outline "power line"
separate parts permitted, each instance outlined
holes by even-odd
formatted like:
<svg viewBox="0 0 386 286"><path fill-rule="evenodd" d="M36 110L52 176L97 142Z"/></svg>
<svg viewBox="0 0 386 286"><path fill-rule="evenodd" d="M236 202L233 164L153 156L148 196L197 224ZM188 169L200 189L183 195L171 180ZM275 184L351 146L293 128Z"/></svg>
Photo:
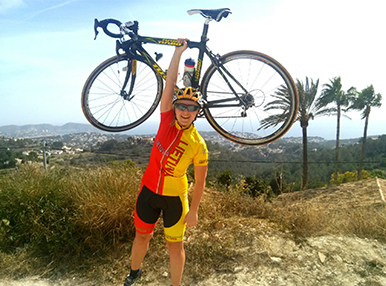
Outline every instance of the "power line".
<svg viewBox="0 0 386 286"><path fill-rule="evenodd" d="M258 163L267 164L303 164L303 161L272 161L244 160L232 160L232 161L220 159L209 159L209 162L218 162L239 163L245 163L260 164ZM326 162L324 161L309 161L308 164L333 164L336 162L332 161ZM358 161L340 161L337 163L348 164L353 164L355 163L358 164L362 162ZM374 164L379 164L383 162L379 161L373 161L371 162L363 162L363 164L369 164L373 163Z"/></svg>
<svg viewBox="0 0 386 286"><path fill-rule="evenodd" d="M217 159L209 158L209 162L236 163L259 164L303 164L303 161L279 161L257 160L235 160ZM126 159L148 160L149 160L150 156L150 152L148 156L138 155L133 155L122 153L106 153L99 151L94 153L99 154L100 154L116 156L124 156L128 158ZM335 164L335 161L308 161L308 164ZM362 162L358 161L340 161L337 163L342 164L358 164ZM381 161L366 161L361 163L365 164L379 164L384 163Z"/></svg>

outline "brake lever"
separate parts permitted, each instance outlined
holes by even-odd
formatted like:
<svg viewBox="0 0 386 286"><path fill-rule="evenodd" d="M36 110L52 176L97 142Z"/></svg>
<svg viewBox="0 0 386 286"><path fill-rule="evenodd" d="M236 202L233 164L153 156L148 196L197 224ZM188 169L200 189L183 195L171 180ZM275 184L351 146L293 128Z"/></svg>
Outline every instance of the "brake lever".
<svg viewBox="0 0 386 286"><path fill-rule="evenodd" d="M94 21L94 29L95 35L94 40L96 40L97 36L99 33L97 29L100 25L99 21L96 19Z"/></svg>

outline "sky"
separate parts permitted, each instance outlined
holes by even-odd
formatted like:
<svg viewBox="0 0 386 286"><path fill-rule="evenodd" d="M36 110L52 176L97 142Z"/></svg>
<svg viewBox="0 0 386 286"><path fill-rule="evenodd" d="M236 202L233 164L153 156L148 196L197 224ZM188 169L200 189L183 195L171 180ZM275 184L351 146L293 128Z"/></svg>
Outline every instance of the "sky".
<svg viewBox="0 0 386 286"><path fill-rule="evenodd" d="M38 124L44 123L61 126L69 122L88 123L82 112L80 100L82 88L88 76L97 65L115 54L115 41L101 32L95 42L93 27L94 19L116 18L122 22L138 20L140 24L139 35L175 38L184 37L198 41L201 34L204 18L198 14L190 16L186 12L190 9L199 8L203 9L230 8L233 13L219 23L214 21L210 23L208 45L213 52L221 54L242 49L255 50L269 55L277 60L289 71L293 78L303 81L307 77L315 81L319 79L319 91L333 78L340 75L344 91L354 86L360 91L372 84L376 92L382 95L382 107L371 110L368 135L386 134L385 114L386 110L386 81L384 69L386 65L384 29L386 25L383 0L223 0L172 1L168 0L0 0L0 126ZM336 116L317 118L310 122L307 136L319 136L329 140L336 137ZM360 112L349 112L341 121L341 138L358 138L363 135L364 121L360 116ZM168 66L173 48L157 47L165 55L159 64L165 68ZM148 133L148 129L156 128L148 122L132 130L131 134ZM301 126L296 122L286 136L301 137ZM184 56L196 58L197 54L188 50Z"/></svg>

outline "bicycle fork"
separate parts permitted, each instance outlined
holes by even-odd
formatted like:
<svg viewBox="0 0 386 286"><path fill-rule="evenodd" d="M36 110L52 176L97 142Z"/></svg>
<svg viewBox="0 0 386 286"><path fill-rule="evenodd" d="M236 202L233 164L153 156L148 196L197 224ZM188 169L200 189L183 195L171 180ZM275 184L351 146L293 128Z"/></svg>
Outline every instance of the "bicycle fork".
<svg viewBox="0 0 386 286"><path fill-rule="evenodd" d="M124 99L129 101L135 96L133 95L132 95L135 84L137 72L137 60L135 59L129 59L126 67L123 67L123 71L126 71L125 79L121 89L120 94ZM131 76L131 79L130 86L128 90L129 91L126 91L126 87L130 79Z"/></svg>

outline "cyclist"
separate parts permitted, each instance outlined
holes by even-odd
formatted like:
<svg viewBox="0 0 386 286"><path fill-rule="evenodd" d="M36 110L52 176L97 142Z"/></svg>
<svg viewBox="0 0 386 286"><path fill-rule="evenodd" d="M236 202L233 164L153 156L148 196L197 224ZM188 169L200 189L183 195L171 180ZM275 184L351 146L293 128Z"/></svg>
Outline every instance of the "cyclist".
<svg viewBox="0 0 386 286"><path fill-rule="evenodd" d="M131 270L125 281L124 286L134 285L136 281L142 274L141 265L152 237L154 228L162 210L163 213L165 239L170 257L170 265L172 286L180 285L185 262L185 254L183 244L185 228L195 226L198 219L197 213L204 189L207 172L208 154L206 143L197 131L193 123L201 108L201 100L199 92L195 92L189 87L175 92L179 64L182 53L187 49L187 39L178 39L182 46L176 47L169 67L164 91L162 95L160 107L161 115L161 122L152 149L149 164L143 176L140 189L135 207L134 222L136 229L136 235L133 243L131 257ZM194 164L195 184L190 207L188 203L187 192L188 186L186 170L192 163Z"/></svg>

